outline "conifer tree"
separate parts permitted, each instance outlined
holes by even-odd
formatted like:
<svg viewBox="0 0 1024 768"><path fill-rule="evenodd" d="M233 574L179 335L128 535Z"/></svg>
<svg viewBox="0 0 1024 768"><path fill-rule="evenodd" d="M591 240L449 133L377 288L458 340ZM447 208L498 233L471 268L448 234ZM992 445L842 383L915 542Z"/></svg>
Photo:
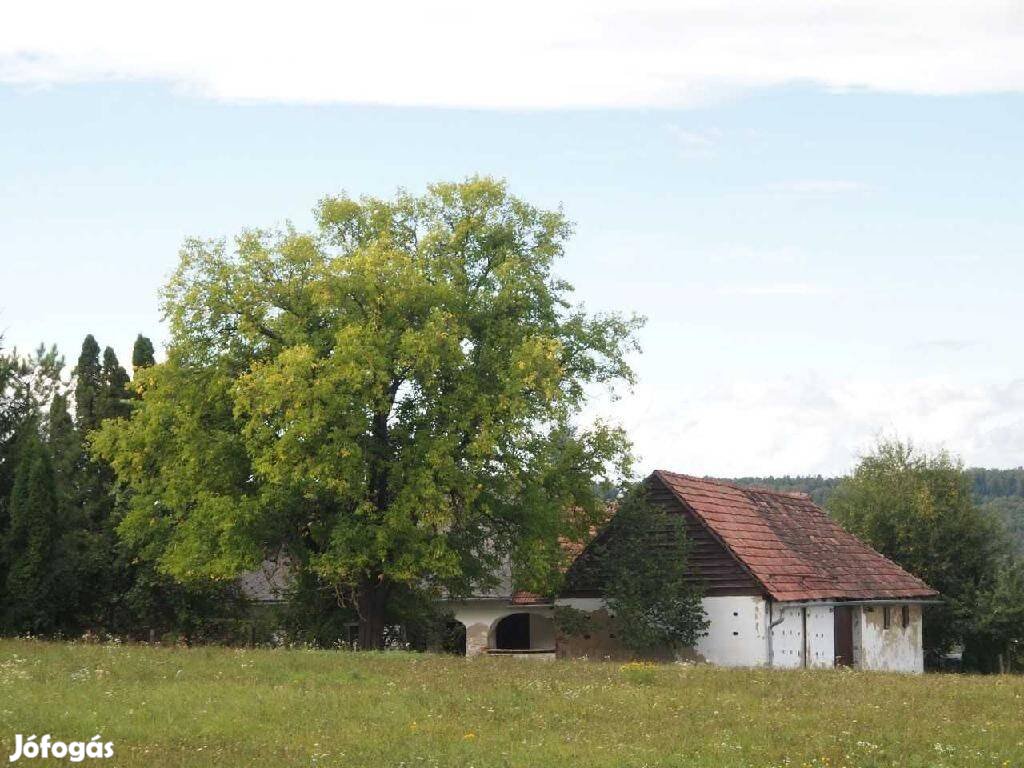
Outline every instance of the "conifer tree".
<svg viewBox="0 0 1024 768"><path fill-rule="evenodd" d="M130 411L129 377L125 369L121 366L113 349L109 346L104 349L100 376L101 386L100 408L98 410L98 420L127 416Z"/></svg>
<svg viewBox="0 0 1024 768"><path fill-rule="evenodd" d="M75 424L83 435L98 426L100 419L98 412L101 387L101 367L99 359L99 346L91 333L85 337L74 373L76 381L75 388Z"/></svg>
<svg viewBox="0 0 1024 768"><path fill-rule="evenodd" d="M148 338L139 333L133 347L132 360L133 373L140 369L149 367L155 364L155 356L153 342Z"/></svg>
<svg viewBox="0 0 1024 768"><path fill-rule="evenodd" d="M81 439L69 412L67 395L59 392L51 401L45 422L45 436L53 461L56 491L59 503L66 515L73 516L73 512L79 508L81 475L85 459Z"/></svg>
<svg viewBox="0 0 1024 768"><path fill-rule="evenodd" d="M25 435L22 442L9 511L9 526L4 544L8 570L6 577L4 623L6 630L17 632L48 633L56 628L61 601L59 586L52 577L51 570L55 560L58 525L58 504L52 465L48 452L36 435Z"/></svg>

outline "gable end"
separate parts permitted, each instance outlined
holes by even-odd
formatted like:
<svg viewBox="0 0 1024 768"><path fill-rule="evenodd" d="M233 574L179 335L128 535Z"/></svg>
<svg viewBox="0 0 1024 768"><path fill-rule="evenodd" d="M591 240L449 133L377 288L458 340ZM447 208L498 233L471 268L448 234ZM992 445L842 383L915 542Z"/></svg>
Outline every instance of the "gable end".
<svg viewBox="0 0 1024 768"><path fill-rule="evenodd" d="M685 531L691 547L689 562L694 572L694 579L703 584L705 596L763 596L766 592L760 584L721 541L709 531L702 521L667 488L660 478L654 475L647 479L647 494L651 503L669 513L682 515L685 521Z"/></svg>

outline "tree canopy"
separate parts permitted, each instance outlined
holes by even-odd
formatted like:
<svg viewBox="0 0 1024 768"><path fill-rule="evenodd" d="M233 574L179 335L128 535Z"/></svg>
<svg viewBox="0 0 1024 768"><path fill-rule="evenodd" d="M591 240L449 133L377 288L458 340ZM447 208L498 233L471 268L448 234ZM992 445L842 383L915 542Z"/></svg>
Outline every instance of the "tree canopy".
<svg viewBox="0 0 1024 768"><path fill-rule="evenodd" d="M1019 567L1014 564L1008 540L997 520L978 506L972 498L971 479L957 459L942 451L930 455L905 442L883 440L861 461L851 476L843 480L829 498L828 509L846 528L940 592L944 603L925 610L924 649L934 657L961 643L975 665L985 667L983 647L1001 646L1024 639L1024 623L1012 623L1021 614L1006 614L994 596L1016 590L1020 583ZM986 605L998 614L986 613Z"/></svg>
<svg viewBox="0 0 1024 768"><path fill-rule="evenodd" d="M171 333L166 360L139 373L143 399L130 417L105 423L93 443L131 495L121 531L178 578L229 578L269 557L285 557L359 612L362 645L379 645L388 596L395 585L423 585L457 594L490 579L500 561L511 557L523 581L553 573L559 555L558 535L577 535L600 515L599 482L616 480L628 467L628 444L622 431L605 424L581 425L579 416L592 389L633 383L629 360L640 319L589 313L571 302L572 288L552 273L572 229L560 211L543 211L511 195L501 182L481 178L435 185L419 198L402 192L392 199L329 197L317 205L315 232L245 230L230 249L225 242L189 240L163 298Z"/></svg>

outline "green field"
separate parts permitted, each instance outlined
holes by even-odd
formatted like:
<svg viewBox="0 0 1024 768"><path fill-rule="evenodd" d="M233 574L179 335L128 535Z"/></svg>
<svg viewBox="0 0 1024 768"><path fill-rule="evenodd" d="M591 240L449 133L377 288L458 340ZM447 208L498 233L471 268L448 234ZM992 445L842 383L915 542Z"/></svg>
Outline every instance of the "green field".
<svg viewBox="0 0 1024 768"><path fill-rule="evenodd" d="M115 744L114 759L87 761L78 765L283 767L288 766L690 766L1019 766L1024 764L1024 678L933 675L917 677L876 673L731 670L671 665L638 669L610 663L525 661L489 658L471 660L433 655L286 650L195 649L0 641L0 763L6 764L16 734L48 734L63 741L86 740L97 734ZM14 765L58 765L58 761L22 760Z"/></svg>

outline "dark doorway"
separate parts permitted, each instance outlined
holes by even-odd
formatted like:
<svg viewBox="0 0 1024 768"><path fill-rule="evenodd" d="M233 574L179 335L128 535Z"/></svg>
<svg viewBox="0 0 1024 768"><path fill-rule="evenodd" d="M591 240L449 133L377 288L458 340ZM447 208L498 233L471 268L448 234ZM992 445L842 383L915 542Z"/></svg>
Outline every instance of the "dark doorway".
<svg viewBox="0 0 1024 768"><path fill-rule="evenodd" d="M505 617L499 621L495 629L495 648L501 650L530 650L530 613L517 613Z"/></svg>
<svg viewBox="0 0 1024 768"><path fill-rule="evenodd" d="M853 633L852 608L848 606L835 606L834 611L834 637L835 649L834 666L839 667L853 667Z"/></svg>
<svg viewBox="0 0 1024 768"><path fill-rule="evenodd" d="M466 655L466 627L460 622L452 621L447 624L445 633L442 639L441 648L443 652L464 656Z"/></svg>

